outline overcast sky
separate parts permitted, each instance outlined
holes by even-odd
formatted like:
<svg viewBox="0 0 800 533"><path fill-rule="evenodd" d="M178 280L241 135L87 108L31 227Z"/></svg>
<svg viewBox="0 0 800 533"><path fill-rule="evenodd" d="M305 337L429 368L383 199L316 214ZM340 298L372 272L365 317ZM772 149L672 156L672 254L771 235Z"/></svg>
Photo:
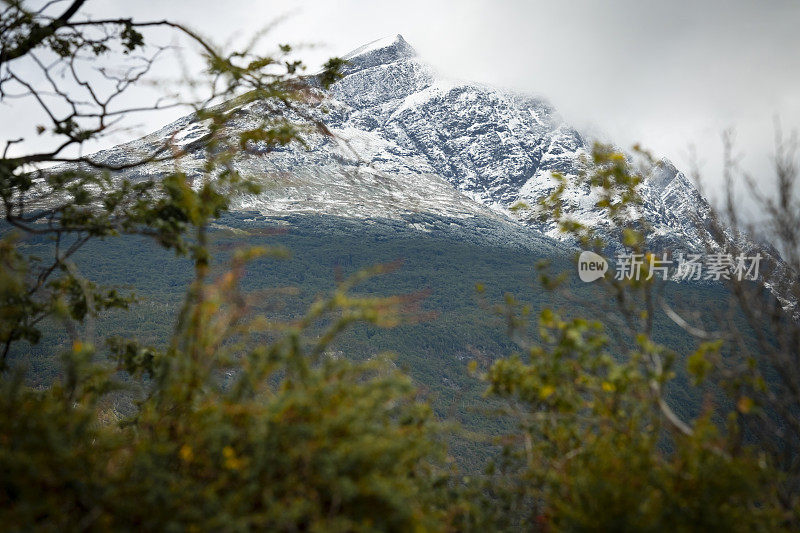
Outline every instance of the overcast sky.
<svg viewBox="0 0 800 533"><path fill-rule="evenodd" d="M640 0L578 1L468 0L338 1L180 0L89 0L88 10L99 15L131 15L143 18L171 18L184 22L217 41L252 33L284 14L289 17L270 34L266 41L319 44L302 55L313 65L332 55L341 55L373 39L399 33L444 75L506 87L546 96L574 126L623 146L639 142L674 161L679 167L688 168L690 147L695 147L712 192L721 157L720 133L727 128L735 128L745 167L756 173L767 163L774 147L774 119L779 116L785 131L800 127L800 1L652 1ZM154 128L176 117L166 112L145 123L145 130Z"/></svg>

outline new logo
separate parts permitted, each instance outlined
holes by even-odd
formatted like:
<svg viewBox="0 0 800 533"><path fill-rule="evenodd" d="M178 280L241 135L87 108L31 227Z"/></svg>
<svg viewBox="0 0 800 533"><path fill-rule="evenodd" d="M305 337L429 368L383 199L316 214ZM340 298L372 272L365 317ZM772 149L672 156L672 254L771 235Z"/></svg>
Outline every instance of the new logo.
<svg viewBox="0 0 800 533"><path fill-rule="evenodd" d="M590 251L583 251L578 258L578 273L581 280L585 282L592 282L604 276L608 269L608 263L602 256Z"/></svg>

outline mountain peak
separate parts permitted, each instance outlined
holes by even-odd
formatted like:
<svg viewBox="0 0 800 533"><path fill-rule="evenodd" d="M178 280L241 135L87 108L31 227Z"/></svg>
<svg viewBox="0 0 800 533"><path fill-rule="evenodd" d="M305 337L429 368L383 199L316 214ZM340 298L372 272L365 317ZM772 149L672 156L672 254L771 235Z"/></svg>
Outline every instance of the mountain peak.
<svg viewBox="0 0 800 533"><path fill-rule="evenodd" d="M649 179L649 185L659 192L662 192L681 172L666 158L659 160L653 172Z"/></svg>
<svg viewBox="0 0 800 533"><path fill-rule="evenodd" d="M384 64L388 64L400 60L414 58L417 54L413 47L404 39L402 35L398 35L381 38L366 44L348 53L343 58L349 62L343 73L349 74L364 69Z"/></svg>

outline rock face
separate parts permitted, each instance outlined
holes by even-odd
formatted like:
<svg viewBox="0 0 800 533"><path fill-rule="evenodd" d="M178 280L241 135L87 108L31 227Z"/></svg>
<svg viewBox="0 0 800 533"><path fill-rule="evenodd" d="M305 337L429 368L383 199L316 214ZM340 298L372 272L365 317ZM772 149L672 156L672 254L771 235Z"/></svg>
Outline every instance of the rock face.
<svg viewBox="0 0 800 533"><path fill-rule="evenodd" d="M556 187L551 172L572 176L579 173L581 156L587 152L587 142L580 133L565 123L544 99L482 85L441 79L401 36L371 42L348 54L343 79L334 84L320 107L327 111L324 120L336 137L310 139L310 148L281 148L264 157L242 156L235 162L240 171L263 182L264 193L254 196L236 198L232 207L269 216L309 213L362 218L407 220L414 215L430 214L469 224L479 219L492 219L492 224L514 229L516 235L522 225L530 235L559 237L554 227L527 223L508 209L520 200L530 204ZM708 216L708 205L685 176L666 161L656 176L642 186L646 216L654 228L654 236L664 246L693 246L702 243L692 218ZM192 142L205 134L205 127L187 116L142 139L96 155L99 159L118 160L157 145L169 136L188 151L180 164L190 174L202 165L202 152L192 149ZM603 227L603 213L595 210L592 195L587 190L571 192L572 215L586 224ZM265 111L257 102L242 109L233 128L246 127ZM165 170L151 165L136 171L147 176Z"/></svg>

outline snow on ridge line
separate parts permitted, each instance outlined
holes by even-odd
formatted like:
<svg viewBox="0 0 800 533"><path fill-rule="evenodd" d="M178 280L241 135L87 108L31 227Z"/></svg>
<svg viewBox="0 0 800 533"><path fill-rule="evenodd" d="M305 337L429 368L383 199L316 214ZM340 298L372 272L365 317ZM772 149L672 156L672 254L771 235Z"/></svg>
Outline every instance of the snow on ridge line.
<svg viewBox="0 0 800 533"><path fill-rule="evenodd" d="M414 50L403 37L400 33L393 36L389 36L377 39L371 42L361 46L344 55L343 58L348 60L353 59L359 56L365 55L371 52L382 49L402 46L411 50Z"/></svg>
<svg viewBox="0 0 800 533"><path fill-rule="evenodd" d="M412 93L404 98L400 106L390 115L388 120L390 121L399 116L404 111L419 106L432 99L437 97L446 95L450 91L461 86L468 86L468 84L452 80L446 80L442 79L436 81L431 85L420 91Z"/></svg>

